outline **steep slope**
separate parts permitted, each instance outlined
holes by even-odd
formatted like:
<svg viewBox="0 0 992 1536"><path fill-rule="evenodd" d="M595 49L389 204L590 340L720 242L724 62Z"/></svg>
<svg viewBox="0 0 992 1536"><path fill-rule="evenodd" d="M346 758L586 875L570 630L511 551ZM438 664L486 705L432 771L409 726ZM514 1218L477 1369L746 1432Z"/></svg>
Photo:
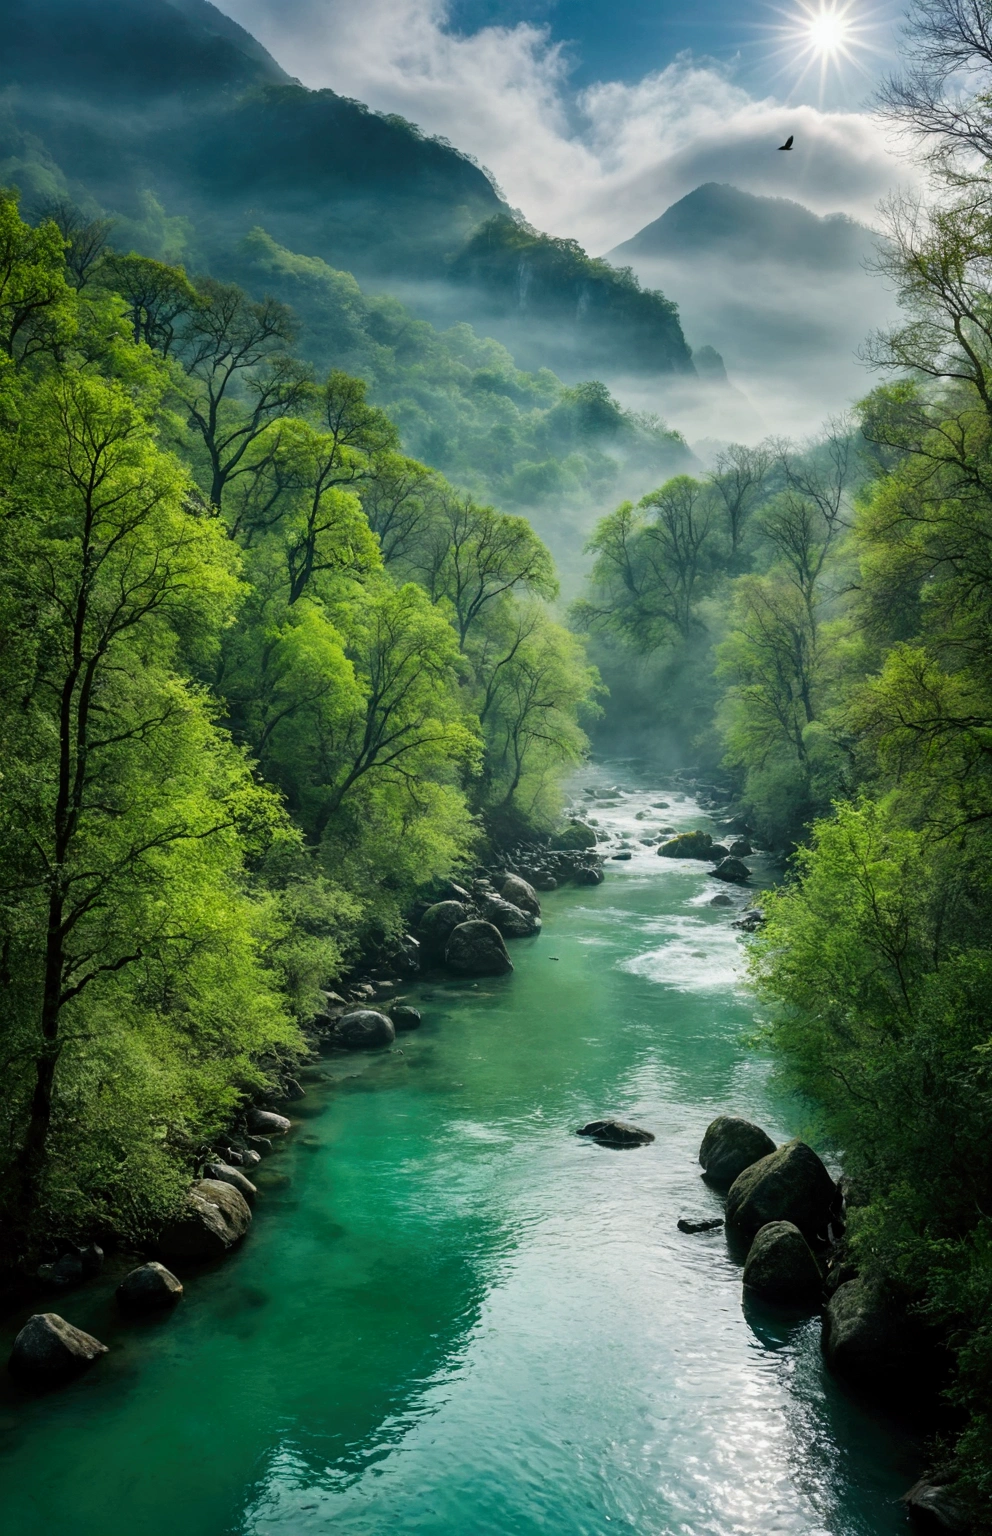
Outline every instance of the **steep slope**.
<svg viewBox="0 0 992 1536"><path fill-rule="evenodd" d="M432 273L478 223L504 207L488 179L469 159L398 118L381 116L331 91L309 91L290 79L255 40L204 0L0 0L0 89L5 91L5 122L0 130L0 157L24 159L25 136L41 144L68 179L105 206L130 213L143 191L152 190L170 212L191 218L207 248L223 246L261 221L283 242L366 271L404 269Z"/></svg>

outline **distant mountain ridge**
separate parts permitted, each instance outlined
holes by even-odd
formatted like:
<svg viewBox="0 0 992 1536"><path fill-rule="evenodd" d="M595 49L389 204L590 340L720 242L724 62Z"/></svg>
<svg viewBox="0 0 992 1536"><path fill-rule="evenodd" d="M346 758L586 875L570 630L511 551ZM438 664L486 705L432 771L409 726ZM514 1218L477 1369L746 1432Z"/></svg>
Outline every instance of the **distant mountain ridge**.
<svg viewBox="0 0 992 1536"><path fill-rule="evenodd" d="M660 217L608 253L607 259L618 264L654 258L671 260L701 254L720 254L748 261L798 262L816 268L835 268L859 264L871 248L872 232L843 213L821 216L791 199L750 194L730 185L712 182L703 184L669 207Z"/></svg>

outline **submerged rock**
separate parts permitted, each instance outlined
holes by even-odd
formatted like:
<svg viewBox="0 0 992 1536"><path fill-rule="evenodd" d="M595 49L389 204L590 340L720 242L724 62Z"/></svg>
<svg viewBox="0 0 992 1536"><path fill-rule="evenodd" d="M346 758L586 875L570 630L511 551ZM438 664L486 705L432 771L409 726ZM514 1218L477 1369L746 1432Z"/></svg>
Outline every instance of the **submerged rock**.
<svg viewBox="0 0 992 1536"><path fill-rule="evenodd" d="M786 1220L767 1224L759 1229L747 1257L743 1274L744 1288L764 1300L782 1304L797 1304L815 1301L821 1292L823 1278L818 1262L798 1227Z"/></svg>
<svg viewBox="0 0 992 1536"><path fill-rule="evenodd" d="M222 1257L243 1238L251 1223L251 1211L243 1195L229 1183L205 1178L193 1186L189 1193L185 1210L166 1227L160 1236L158 1246L164 1257L177 1260L205 1261Z"/></svg>
<svg viewBox="0 0 992 1536"><path fill-rule="evenodd" d="M724 1222L722 1218L715 1218L694 1220L684 1218L680 1218L677 1223L677 1230L687 1234L697 1234L723 1228Z"/></svg>
<svg viewBox="0 0 992 1536"><path fill-rule="evenodd" d="M155 1261L151 1261L131 1271L117 1287L116 1298L121 1310L134 1314L159 1311L176 1304L183 1294L183 1286L176 1276L163 1265Z"/></svg>
<svg viewBox="0 0 992 1536"><path fill-rule="evenodd" d="M91 1335L73 1326L55 1313L34 1314L16 1336L8 1364L11 1374L27 1383L42 1386L69 1379L85 1370L97 1359L108 1352L107 1347Z"/></svg>
<svg viewBox="0 0 992 1536"><path fill-rule="evenodd" d="M253 1202L257 1194L257 1188L240 1170L222 1161L215 1161L205 1165L203 1172L205 1179L218 1181L229 1184L240 1192L249 1203Z"/></svg>
<svg viewBox="0 0 992 1536"><path fill-rule="evenodd" d="M396 1032L393 1020L383 1012L369 1008L349 1010L340 1018L335 1033L335 1040L349 1050L370 1050L386 1048L394 1042Z"/></svg>
<svg viewBox="0 0 992 1536"><path fill-rule="evenodd" d="M743 1118L721 1115L710 1124L705 1133L698 1155L699 1162L707 1176L716 1183L730 1185L747 1168L775 1151L775 1143L761 1128Z"/></svg>
<svg viewBox="0 0 992 1536"><path fill-rule="evenodd" d="M630 1147L644 1145L654 1141L654 1134L650 1132L621 1121L609 1119L591 1121L577 1131L576 1135L589 1137L601 1144L613 1147Z"/></svg>
<svg viewBox="0 0 992 1536"><path fill-rule="evenodd" d="M535 888L520 876L510 875L502 884L500 893L504 900L525 912L537 917L541 916L541 907Z"/></svg>
<svg viewBox="0 0 992 1536"><path fill-rule="evenodd" d="M498 928L491 923L479 920L471 920L461 924L452 931L445 953L445 962L453 970L464 975L502 975L513 971L513 966Z"/></svg>
<svg viewBox="0 0 992 1536"><path fill-rule="evenodd" d="M405 1032L414 1030L420 1027L422 1020L422 1016L419 1010L412 1006L403 1004L398 1004L391 1009L390 1014L396 1032Z"/></svg>
<svg viewBox="0 0 992 1536"><path fill-rule="evenodd" d="M828 1226L839 1204L839 1194L832 1178L817 1154L805 1143L797 1139L786 1144L755 1162L738 1175L728 1191L726 1212L728 1222L753 1236L769 1222L791 1221L809 1240L825 1239Z"/></svg>

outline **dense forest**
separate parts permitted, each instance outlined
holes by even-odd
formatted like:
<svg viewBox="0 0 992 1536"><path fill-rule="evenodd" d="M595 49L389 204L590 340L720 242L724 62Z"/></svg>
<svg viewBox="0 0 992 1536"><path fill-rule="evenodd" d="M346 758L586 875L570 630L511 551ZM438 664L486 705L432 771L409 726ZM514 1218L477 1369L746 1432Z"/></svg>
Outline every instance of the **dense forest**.
<svg viewBox="0 0 992 1536"><path fill-rule="evenodd" d="M750 957L753 979L765 1004L766 1036L785 1082L800 1091L846 1167L850 1260L869 1282L935 1331L951 1359L947 1437L934 1453L941 1481L953 1481L978 1527L987 1529L992 1480L992 1115L990 1103L992 744L992 567L992 431L988 173L992 134L986 94L954 107L941 94L947 59L989 72L992 56L963 27L958 7L929 6L908 82L891 86L885 108L923 138L935 184L930 200L893 199L878 262L901 298L903 322L866 343L866 357L884 377L852 414L801 449L779 442L728 448L708 479L682 475L602 519L591 542L593 577L575 615L598 639L608 682L634 670L627 699L672 738L689 719L698 762L730 774L742 809L760 841L790 858Z"/></svg>
<svg viewBox="0 0 992 1536"><path fill-rule="evenodd" d="M182 1199L194 1150L296 1051L322 988L360 951L389 954L416 893L469 861L483 838L553 827L560 811L560 777L584 750L581 716L595 706L597 683L579 642L549 611L558 586L551 556L525 520L481 503L402 451L396 424L368 399L365 381L339 369L319 373L294 351L298 322L284 303L106 246L107 226L66 207L31 226L10 192L0 200L0 558L5 576L0 604L0 965L4 990L3 1229L8 1262L45 1232L141 1239Z"/></svg>

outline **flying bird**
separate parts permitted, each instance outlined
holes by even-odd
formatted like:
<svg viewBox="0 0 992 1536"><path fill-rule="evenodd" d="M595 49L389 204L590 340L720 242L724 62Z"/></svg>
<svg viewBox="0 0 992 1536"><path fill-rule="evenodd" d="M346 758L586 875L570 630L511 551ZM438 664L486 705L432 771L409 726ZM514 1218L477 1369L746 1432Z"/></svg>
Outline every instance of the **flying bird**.
<svg viewBox="0 0 992 1536"><path fill-rule="evenodd" d="M793 147L794 135L790 134L784 144L778 147L779 151L791 151Z"/></svg>

